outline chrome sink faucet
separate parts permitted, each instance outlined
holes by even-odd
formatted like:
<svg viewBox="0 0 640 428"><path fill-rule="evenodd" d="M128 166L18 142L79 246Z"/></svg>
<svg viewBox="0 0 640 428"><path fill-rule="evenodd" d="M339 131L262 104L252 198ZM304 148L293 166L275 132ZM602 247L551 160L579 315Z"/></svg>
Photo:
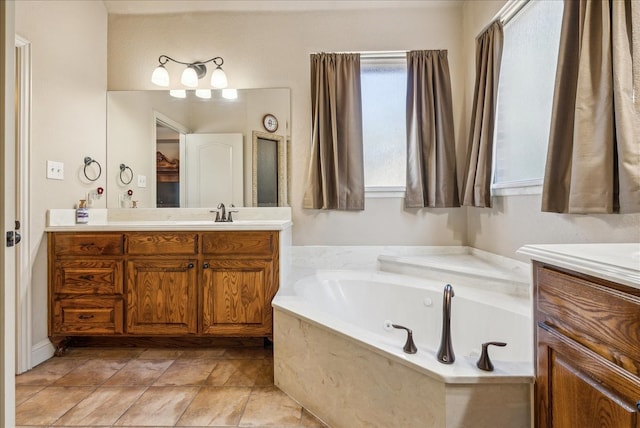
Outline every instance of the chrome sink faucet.
<svg viewBox="0 0 640 428"><path fill-rule="evenodd" d="M455 355L452 347L450 322L451 318L451 300L454 295L453 287L449 284L447 284L444 289L443 302L443 318L441 340L440 347L437 353L437 360L444 364L452 364L455 360Z"/></svg>
<svg viewBox="0 0 640 428"><path fill-rule="evenodd" d="M225 205L223 203L219 203L217 207L218 210L221 210L221 215L219 220L216 216L216 221L225 222L227 221Z"/></svg>

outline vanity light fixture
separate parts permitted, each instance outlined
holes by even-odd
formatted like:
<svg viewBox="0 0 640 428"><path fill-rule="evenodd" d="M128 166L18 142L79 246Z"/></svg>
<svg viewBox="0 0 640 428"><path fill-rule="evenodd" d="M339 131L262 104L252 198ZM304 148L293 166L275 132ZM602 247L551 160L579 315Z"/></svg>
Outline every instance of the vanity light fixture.
<svg viewBox="0 0 640 428"><path fill-rule="evenodd" d="M237 99L238 97L237 89L231 88L224 88L226 89L222 89L222 96L224 99L231 100Z"/></svg>
<svg viewBox="0 0 640 428"><path fill-rule="evenodd" d="M167 88L170 84L169 74L165 66L170 61L187 66L181 75L181 83L190 88L196 88L198 85L198 80L204 77L208 71L205 64L212 62L216 67L211 75L211 86L216 89L221 89L227 87L227 78L225 73L221 67L225 61L220 57L215 57L205 61L198 61L190 63L179 61L162 54L159 58L159 65L153 72L151 78L152 83Z"/></svg>

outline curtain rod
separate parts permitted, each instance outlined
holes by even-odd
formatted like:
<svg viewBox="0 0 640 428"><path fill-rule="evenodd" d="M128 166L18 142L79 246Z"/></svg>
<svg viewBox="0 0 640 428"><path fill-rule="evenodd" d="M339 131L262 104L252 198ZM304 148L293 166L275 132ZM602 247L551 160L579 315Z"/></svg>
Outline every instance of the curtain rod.
<svg viewBox="0 0 640 428"><path fill-rule="evenodd" d="M530 0L510 0L496 13L489 23L484 26L481 31L477 34L476 39L481 35L497 20L501 22L503 26L510 22L526 5L530 3Z"/></svg>

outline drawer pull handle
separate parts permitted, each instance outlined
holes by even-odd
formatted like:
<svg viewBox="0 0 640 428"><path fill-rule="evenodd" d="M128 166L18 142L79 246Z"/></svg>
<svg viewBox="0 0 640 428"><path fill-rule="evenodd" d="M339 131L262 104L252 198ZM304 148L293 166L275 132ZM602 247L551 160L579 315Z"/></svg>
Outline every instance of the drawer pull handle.
<svg viewBox="0 0 640 428"><path fill-rule="evenodd" d="M90 274L88 275L81 275L79 278L83 280L90 281L92 281L94 279L94 275Z"/></svg>
<svg viewBox="0 0 640 428"><path fill-rule="evenodd" d="M193 263L189 263L187 267L190 269L194 268L194 264Z"/></svg>
<svg viewBox="0 0 640 428"><path fill-rule="evenodd" d="M210 265L208 264L210 263L204 263L203 266L204 269L208 269Z"/></svg>
<svg viewBox="0 0 640 428"><path fill-rule="evenodd" d="M79 315L79 317L78 318L82 320L88 320L94 318L94 315Z"/></svg>

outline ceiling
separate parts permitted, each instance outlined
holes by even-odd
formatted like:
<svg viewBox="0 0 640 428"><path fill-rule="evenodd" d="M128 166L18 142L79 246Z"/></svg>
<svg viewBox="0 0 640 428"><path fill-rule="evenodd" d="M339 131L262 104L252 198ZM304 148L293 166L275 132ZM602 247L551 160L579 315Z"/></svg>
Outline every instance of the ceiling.
<svg viewBox="0 0 640 428"><path fill-rule="evenodd" d="M275 11L309 11L332 10L354 10L392 8L422 8L446 5L459 5L463 0L152 0L103 0L109 14L153 14L202 12Z"/></svg>

